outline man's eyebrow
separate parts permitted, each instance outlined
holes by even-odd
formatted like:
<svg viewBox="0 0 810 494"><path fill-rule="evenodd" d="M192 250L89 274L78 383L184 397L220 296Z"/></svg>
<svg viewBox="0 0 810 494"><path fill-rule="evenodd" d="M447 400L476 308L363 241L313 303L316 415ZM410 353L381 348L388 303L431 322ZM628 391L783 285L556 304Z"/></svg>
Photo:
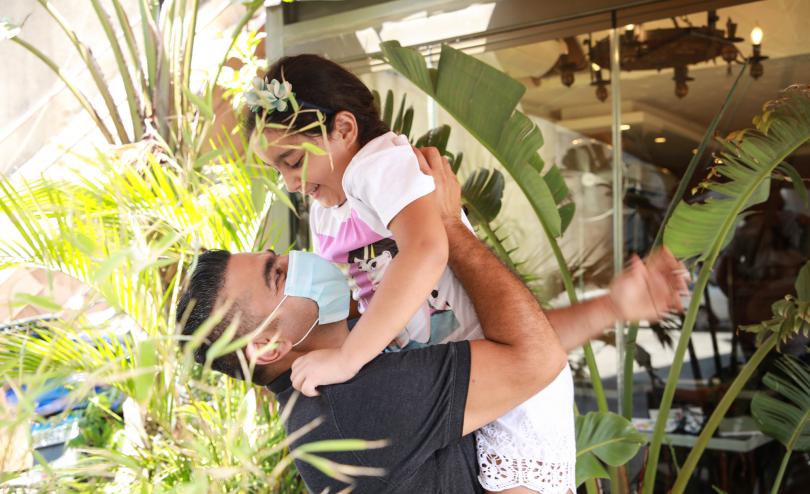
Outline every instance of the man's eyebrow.
<svg viewBox="0 0 810 494"><path fill-rule="evenodd" d="M264 267L264 279L267 287L275 292L275 285L271 279L272 272L275 266L278 258L276 254L272 251L268 251L269 255Z"/></svg>

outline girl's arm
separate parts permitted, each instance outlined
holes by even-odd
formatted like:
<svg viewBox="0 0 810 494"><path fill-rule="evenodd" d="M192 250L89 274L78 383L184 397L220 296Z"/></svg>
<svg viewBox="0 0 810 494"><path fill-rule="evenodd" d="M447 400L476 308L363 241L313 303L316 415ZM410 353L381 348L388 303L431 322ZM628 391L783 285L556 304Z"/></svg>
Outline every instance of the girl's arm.
<svg viewBox="0 0 810 494"><path fill-rule="evenodd" d="M448 252L447 236L431 193L414 201L400 211L388 225L398 245L398 253L390 264L368 307L339 350L316 350L297 359L293 364L293 384L307 396L317 395L316 386L344 382L351 378L367 363L385 349L407 324L436 285L446 267Z"/></svg>
<svg viewBox="0 0 810 494"><path fill-rule="evenodd" d="M448 253L448 243L446 233L433 201L433 193L409 203L388 225L397 243L398 253L390 264L367 309L353 329L343 346L344 357L355 372L386 348L407 324L435 287L447 265Z"/></svg>

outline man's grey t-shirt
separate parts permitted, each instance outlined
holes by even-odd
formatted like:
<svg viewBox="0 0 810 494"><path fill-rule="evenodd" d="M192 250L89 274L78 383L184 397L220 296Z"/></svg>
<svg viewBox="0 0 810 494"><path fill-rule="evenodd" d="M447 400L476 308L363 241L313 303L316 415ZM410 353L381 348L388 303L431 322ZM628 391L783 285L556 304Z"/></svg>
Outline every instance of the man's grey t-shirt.
<svg viewBox="0 0 810 494"><path fill-rule="evenodd" d="M308 398L301 395L289 402L294 392L287 372L269 385L283 407L290 403L292 407L286 426L288 435L320 418L323 422L313 430L292 442L291 449L311 442L334 439L388 440L388 445L382 448L348 452L318 454L338 463L385 469L386 475L379 477L355 477L352 493L483 493L477 480L478 468L473 435L461 436L470 374L470 345L467 341L402 352L382 354L369 363L351 380L343 384L319 387L320 397ZM336 493L347 487L344 483L329 477L307 463L296 459L296 465L311 492L319 494L323 492Z"/></svg>

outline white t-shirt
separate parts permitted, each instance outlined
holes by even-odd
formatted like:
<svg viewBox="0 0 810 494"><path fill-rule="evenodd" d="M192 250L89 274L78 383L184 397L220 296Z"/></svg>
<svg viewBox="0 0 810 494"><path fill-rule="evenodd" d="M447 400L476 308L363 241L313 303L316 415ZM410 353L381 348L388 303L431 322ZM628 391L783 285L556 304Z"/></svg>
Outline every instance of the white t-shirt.
<svg viewBox="0 0 810 494"><path fill-rule="evenodd" d="M353 297L357 302L361 313L365 311L382 279L389 264L397 254L398 249L388 226L398 213L414 201L432 192L435 188L433 179L420 171L417 159L406 137L390 132L371 140L355 155L345 171L342 184L348 200L340 206L325 208L314 202L310 211L310 224L315 252L342 267L349 279ZM470 299L450 269L446 268L436 287L399 336L391 349L408 349L446 342L481 338L483 334ZM461 212L464 223L471 229L468 219Z"/></svg>

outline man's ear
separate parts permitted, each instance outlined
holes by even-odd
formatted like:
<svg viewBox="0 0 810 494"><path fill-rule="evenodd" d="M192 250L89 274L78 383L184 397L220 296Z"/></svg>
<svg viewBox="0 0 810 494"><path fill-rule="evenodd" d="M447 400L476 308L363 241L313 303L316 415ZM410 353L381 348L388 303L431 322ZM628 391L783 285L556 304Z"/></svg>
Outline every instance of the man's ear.
<svg viewBox="0 0 810 494"><path fill-rule="evenodd" d="M245 348L245 353L249 362L255 362L256 365L267 365L276 362L288 354L292 348L291 342L285 339L265 338L260 338L253 339Z"/></svg>
<svg viewBox="0 0 810 494"><path fill-rule="evenodd" d="M345 111L338 111L334 118L334 125L331 137L334 139L343 141L347 146L351 146L357 142L359 129L355 116L351 112Z"/></svg>

